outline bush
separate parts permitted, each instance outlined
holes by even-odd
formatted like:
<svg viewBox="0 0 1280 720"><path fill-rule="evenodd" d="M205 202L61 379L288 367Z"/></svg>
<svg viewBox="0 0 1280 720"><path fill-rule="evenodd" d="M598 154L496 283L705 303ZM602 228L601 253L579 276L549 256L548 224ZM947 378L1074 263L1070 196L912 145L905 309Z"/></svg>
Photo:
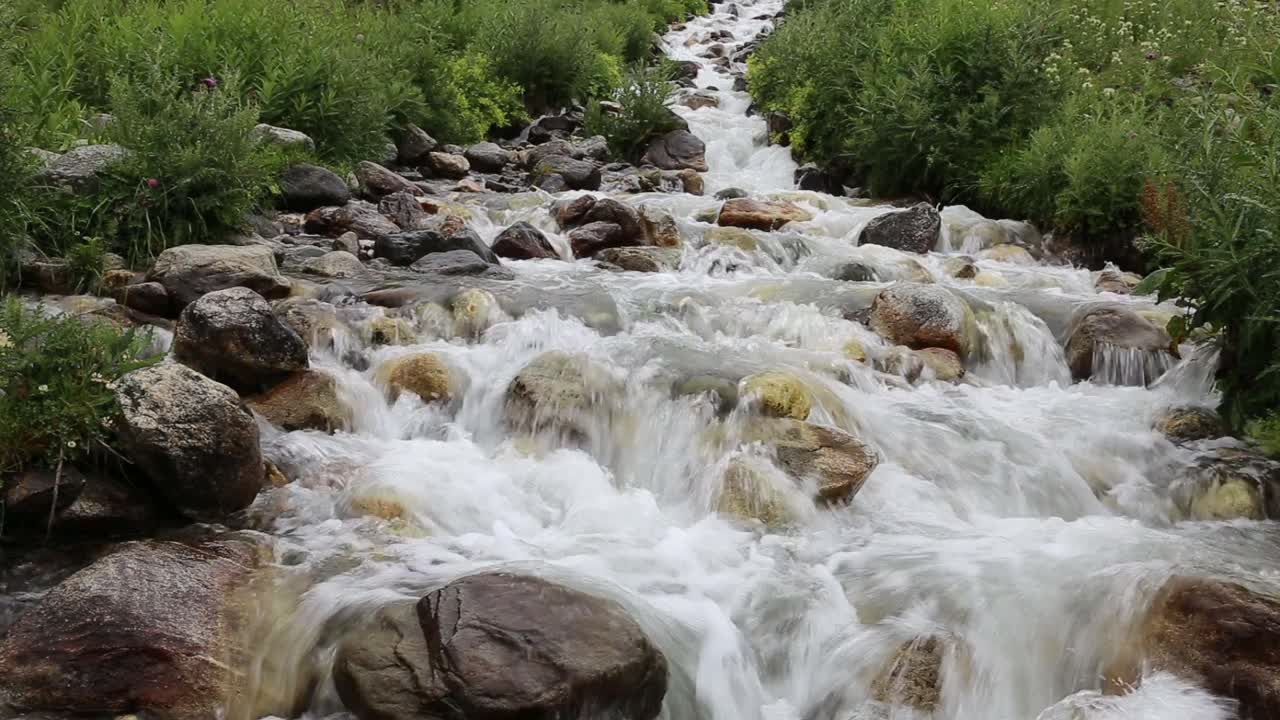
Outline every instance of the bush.
<svg viewBox="0 0 1280 720"><path fill-rule="evenodd" d="M15 114L3 105L3 88L0 88L0 288L5 287L11 279L11 270L17 266L20 254L27 244L27 228L31 201L29 180L34 167L33 159L24 146L17 124Z"/></svg>
<svg viewBox="0 0 1280 720"><path fill-rule="evenodd" d="M611 151L616 157L636 162L652 138L681 126L679 119L667 105L674 89L665 72L657 68L638 68L629 73L627 81L608 98L622 107L620 112L612 112L604 109L599 102L595 102L587 109L586 128L589 133L601 135L607 139Z"/></svg>
<svg viewBox="0 0 1280 720"><path fill-rule="evenodd" d="M0 475L32 467L56 468L60 463L76 463L110 447L111 429L119 410L114 395L114 383L126 373L155 361L146 354L147 338L132 331L121 332L104 322L63 315L54 316L26 306L9 296L0 309Z"/></svg>

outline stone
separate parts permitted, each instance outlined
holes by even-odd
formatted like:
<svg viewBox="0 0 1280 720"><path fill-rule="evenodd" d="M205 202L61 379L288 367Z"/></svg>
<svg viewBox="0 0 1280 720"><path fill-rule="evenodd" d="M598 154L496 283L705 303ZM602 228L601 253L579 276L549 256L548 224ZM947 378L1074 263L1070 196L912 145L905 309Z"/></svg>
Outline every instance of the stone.
<svg viewBox="0 0 1280 720"><path fill-rule="evenodd" d="M517 260L540 259L558 259L558 255L548 239L541 231L524 221L520 221L504 229L495 239L491 249L497 256Z"/></svg>
<svg viewBox="0 0 1280 720"><path fill-rule="evenodd" d="M678 268L680 261L680 251L672 248L646 247L623 247L619 248L607 248L598 252L593 256L596 260L616 267L620 270L638 272L670 272Z"/></svg>
<svg viewBox="0 0 1280 720"><path fill-rule="evenodd" d="M574 257L579 258L591 257L602 250L609 248L620 247L631 244L625 230L619 225L609 222L592 222L569 231L568 237Z"/></svg>
<svg viewBox="0 0 1280 720"><path fill-rule="evenodd" d="M296 149L311 152L315 152L315 142L311 137L302 132L286 128L273 126L261 122L252 129L251 136L258 144L271 145L288 149Z"/></svg>
<svg viewBox="0 0 1280 720"><path fill-rule="evenodd" d="M1239 717L1251 720L1280 717L1280 601L1237 584L1202 577L1174 576L1161 587L1135 632L1130 654L1108 673L1113 685L1134 685L1141 679L1143 665L1170 673L1201 686L1210 693L1237 702Z"/></svg>
<svg viewBox="0 0 1280 720"><path fill-rule="evenodd" d="M683 191L688 194L698 196L702 196L705 191L705 180L701 174L694 170L690 169L679 171L679 176Z"/></svg>
<svg viewBox="0 0 1280 720"><path fill-rule="evenodd" d="M772 529L780 529L792 523L795 518L782 493L770 483L768 468L755 458L737 457L730 461L725 471L715 509L720 514L746 521L757 521Z"/></svg>
<svg viewBox="0 0 1280 720"><path fill-rule="evenodd" d="M467 158L461 155L439 152L430 152L427 157L427 166L435 177L455 179L465 178L472 168Z"/></svg>
<svg viewBox="0 0 1280 720"><path fill-rule="evenodd" d="M207 294L185 308L178 320L173 345L174 358L208 376L245 392L262 389L294 372L308 368L307 346L298 334L274 315L270 306L261 296L245 288L232 288Z"/></svg>
<svg viewBox="0 0 1280 720"><path fill-rule="evenodd" d="M591 161L577 159L564 155L549 155L538 160L531 171L533 177L540 180L549 176L559 176L569 189L580 190L599 190L601 182L601 173L599 167Z"/></svg>
<svg viewBox="0 0 1280 720"><path fill-rule="evenodd" d="M620 389L614 378L584 356L552 351L538 356L518 373L507 389L506 414L508 423L516 429L523 431L561 430L583 436L589 435L592 418L609 412L615 395Z"/></svg>
<svg viewBox="0 0 1280 720"><path fill-rule="evenodd" d="M875 282L879 280L879 275L875 268L867 264L855 261L843 263L832 270L832 279L848 282Z"/></svg>
<svg viewBox="0 0 1280 720"><path fill-rule="evenodd" d="M756 252L759 248L759 241L751 232L745 229L734 227L713 227L707 229L704 234L704 238L708 243L730 247L735 247L746 252Z"/></svg>
<svg viewBox="0 0 1280 720"><path fill-rule="evenodd" d="M597 200L593 195L583 195L572 199L558 201L553 205L551 213L561 229L576 227L584 222L588 212L593 208Z"/></svg>
<svg viewBox="0 0 1280 720"><path fill-rule="evenodd" d="M533 181L533 186L549 194L555 194L567 192L571 189L569 185L564 178L557 174L551 174L538 177Z"/></svg>
<svg viewBox="0 0 1280 720"><path fill-rule="evenodd" d="M786 113L779 111L772 111L767 113L765 118L768 132L771 138L779 139L779 144L787 145L788 143L782 140L789 132L793 127L793 122Z"/></svg>
<svg viewBox="0 0 1280 720"><path fill-rule="evenodd" d="M379 382L386 386L393 402L403 392L410 392L416 395L425 403L440 401L448 402L458 398L460 389L459 384L448 364L437 354L424 352L400 356L389 361L379 368L378 375Z"/></svg>
<svg viewBox="0 0 1280 720"><path fill-rule="evenodd" d="M769 371L749 376L743 380L743 389L741 394L754 400L762 414L769 417L790 418L801 420L807 419L812 408L812 399L808 390L802 381L792 374L780 371Z"/></svg>
<svg viewBox="0 0 1280 720"><path fill-rule="evenodd" d="M311 369L297 372L263 393L246 400L248 406L273 424L286 431L315 430L330 432L349 429L352 419L352 413L339 396L337 382L333 375L324 371Z"/></svg>
<svg viewBox="0 0 1280 720"><path fill-rule="evenodd" d="M451 331L454 336L471 339L477 339L503 315L497 299L492 293L478 288L469 288L458 293L449 299L449 308L453 319Z"/></svg>
<svg viewBox="0 0 1280 720"><path fill-rule="evenodd" d="M355 176L362 195L371 200L376 200L386 195L398 192L408 192L415 195L422 194L422 190L405 178L381 165L368 161L362 161L355 167Z"/></svg>
<svg viewBox="0 0 1280 720"><path fill-rule="evenodd" d="M100 145L85 145L74 147L62 155L50 160L35 176L34 181L37 186L56 188L69 188L73 193L87 195L97 191L99 175L116 163L123 160L129 156L129 151L122 146L111 144Z"/></svg>
<svg viewBox="0 0 1280 720"><path fill-rule="evenodd" d="M924 367L932 371L935 380L945 382L956 382L965 375L965 369L959 355L949 349L934 347L928 347L915 352L923 363Z"/></svg>
<svg viewBox="0 0 1280 720"><path fill-rule="evenodd" d="M368 328L369 343L376 345L412 345L417 343L416 332L412 324L408 319L383 315L375 317L370 320Z"/></svg>
<svg viewBox="0 0 1280 720"><path fill-rule="evenodd" d="M479 172L490 173L497 173L502 171L506 165L512 161L511 153L492 142L483 142L467 148L464 156L472 168Z"/></svg>
<svg viewBox="0 0 1280 720"><path fill-rule="evenodd" d="M402 228L379 212L378 208L369 203L360 201L352 201L342 206L328 206L315 209L306 215L304 227L307 232L335 238L349 232L354 232L359 238L376 239L401 232Z"/></svg>
<svg viewBox="0 0 1280 720"><path fill-rule="evenodd" d="M871 697L879 702L912 707L930 713L941 701L941 679L944 645L937 637L930 636L917 639L902 646L886 668L872 682Z"/></svg>
<svg viewBox="0 0 1280 720"><path fill-rule="evenodd" d="M710 92L700 91L696 91L685 96L680 100L680 104L691 109L696 110L704 108L716 108L720 106L720 102L718 96Z"/></svg>
<svg viewBox="0 0 1280 720"><path fill-rule="evenodd" d="M218 520L251 504L262 486L264 470L256 421L233 390L178 363L166 363L134 371L121 378L116 395L122 410L117 432L125 455L141 470L155 490L183 514L194 519Z"/></svg>
<svg viewBox="0 0 1280 720"><path fill-rule="evenodd" d="M816 499L825 502L847 502L856 494L879 463L879 456L873 449L857 438L836 428L801 421L789 418L779 419L762 418L753 422L748 428L746 439L761 442L774 450L779 468L797 480L814 480L817 484Z"/></svg>
<svg viewBox="0 0 1280 720"><path fill-rule="evenodd" d="M325 168L314 165L302 163L293 165L286 169L280 179L280 191L283 204L286 209L295 212L308 212L322 206L342 206L351 200L351 193L345 181L337 175Z"/></svg>
<svg viewBox="0 0 1280 720"><path fill-rule="evenodd" d="M715 375L702 374L691 376L680 381L673 387L673 391L676 396L708 396L714 403L719 416L726 416L737 407L739 399L738 383L729 378Z"/></svg>
<svg viewBox="0 0 1280 720"><path fill-rule="evenodd" d="M119 304L145 314L156 316L167 316L171 311L173 304L166 289L160 282L143 282L126 286L112 292L112 296Z"/></svg>
<svg viewBox="0 0 1280 720"><path fill-rule="evenodd" d="M1164 329L1157 326L1131 309L1116 305L1090 305L1076 311L1071 320L1066 347L1067 360L1073 376L1077 380L1089 379L1094 373L1095 354L1108 349L1127 350L1173 358L1173 340ZM1155 380L1144 369L1144 383Z"/></svg>
<svg viewBox="0 0 1280 720"><path fill-rule="evenodd" d="M361 250L359 239L355 232L347 232L334 239L332 246L333 251L341 251L349 253L358 257Z"/></svg>
<svg viewBox="0 0 1280 720"><path fill-rule="evenodd" d="M1196 520L1225 520L1243 518L1255 520L1280 519L1280 462L1237 442L1221 439L1207 447L1197 446L1191 463L1183 467L1174 485L1174 498L1186 516Z"/></svg>
<svg viewBox="0 0 1280 720"><path fill-rule="evenodd" d="M401 230L412 231L428 227L431 223L431 217L423 208L417 197L411 193L405 191L401 191L383 197L379 202L378 211L396 224Z"/></svg>
<svg viewBox="0 0 1280 720"><path fill-rule="evenodd" d="M135 713L160 720L212 720L221 716L243 682L240 670L248 661L244 633L254 610L253 583L263 562L258 548L238 540L215 540L193 545L162 541L129 542L58 584L17 620L0 642L0 702L22 712L121 715Z"/></svg>
<svg viewBox="0 0 1280 720"><path fill-rule="evenodd" d="M338 250L325 253L304 263L304 272L329 278L342 279L355 278L364 275L366 270L359 258L350 252Z"/></svg>
<svg viewBox="0 0 1280 720"><path fill-rule="evenodd" d="M343 703L361 720L412 720L423 718L518 720L525 718L577 717L585 713L626 720L652 720L659 715L667 686L667 660L621 607L612 601L531 576L491 571L459 578L415 603L397 603L377 611L366 626L348 635L339 645L334 664L334 682Z"/></svg>
<svg viewBox="0 0 1280 720"><path fill-rule="evenodd" d="M907 252L923 254L934 250L939 242L941 230L941 215L931 204L921 202L907 209L888 213L874 218L864 227L859 237L858 244L871 244L884 246Z"/></svg>
<svg viewBox="0 0 1280 720"><path fill-rule="evenodd" d="M894 345L904 345L912 349L941 348L953 351L961 358L966 357L975 342L976 322L973 313L968 304L945 288L937 285L899 282L880 292L873 301L870 317L870 327Z"/></svg>
<svg viewBox="0 0 1280 720"><path fill-rule="evenodd" d="M446 275L479 275L493 267L472 250L452 250L425 255L410 265L410 269L419 272Z"/></svg>
<svg viewBox="0 0 1280 720"><path fill-rule="evenodd" d="M1109 269L1099 272L1095 284L1095 289L1101 292L1109 292L1121 295L1129 295L1141 282L1142 278L1132 273L1124 273Z"/></svg>
<svg viewBox="0 0 1280 720"><path fill-rule="evenodd" d="M348 334L349 330L344 322L338 317L336 308L332 304L318 300L302 298L291 298L277 302L271 309L278 319L296 332L309 349L333 349L341 336Z"/></svg>
<svg viewBox="0 0 1280 720"><path fill-rule="evenodd" d="M265 246L193 245L171 247L161 252L147 276L148 280L158 282L164 287L176 310L180 309L208 293L235 287L246 288L268 299L282 298L288 295L291 288L289 281L279 274L273 251Z"/></svg>
<svg viewBox="0 0 1280 720"><path fill-rule="evenodd" d="M1010 244L999 244L981 251L978 256L983 259L1019 265L1028 266L1035 264L1035 260L1029 252L1021 246Z"/></svg>
<svg viewBox="0 0 1280 720"><path fill-rule="evenodd" d="M714 197L718 200L725 200L745 198L749 197L749 193L743 189L731 187L723 189L717 192Z"/></svg>
<svg viewBox="0 0 1280 720"><path fill-rule="evenodd" d="M75 539L82 538L97 540L114 537L145 535L159 525L160 513L151 497L141 488L100 472L90 472L86 477L86 483L73 502L67 507L59 511L55 519L54 531L58 537Z"/></svg>
<svg viewBox="0 0 1280 720"><path fill-rule="evenodd" d="M1226 426L1217 412L1209 408L1201 407L1183 406L1169 409L1156 420L1155 429L1176 442L1183 442L1223 437L1228 434Z"/></svg>
<svg viewBox="0 0 1280 720"><path fill-rule="evenodd" d="M973 279L977 277L979 270L976 264L972 258L967 256L955 256L946 259L943 268L945 273L951 277L958 279Z"/></svg>
<svg viewBox="0 0 1280 720"><path fill-rule="evenodd" d="M429 153L435 150L438 146L437 141L419 127L411 124L403 130L396 142L396 151L397 161L403 166L415 166L425 161Z"/></svg>
<svg viewBox="0 0 1280 720"><path fill-rule="evenodd" d="M51 509L57 512L66 508L74 502L86 485L86 476L73 466L64 464L59 473L56 468L35 467L23 469L0 479L0 496L6 517L11 521L25 518L42 521L48 517Z"/></svg>
<svg viewBox="0 0 1280 720"><path fill-rule="evenodd" d="M640 207L638 212L641 226L643 243L647 245L665 248L679 248L684 244L679 228L674 218L668 213L649 205L645 205Z"/></svg>
<svg viewBox="0 0 1280 720"><path fill-rule="evenodd" d="M734 227L770 231L776 230L792 222L803 222L813 219L811 214L793 203L786 201L765 201L742 198L728 200L722 206L716 221L721 226Z"/></svg>
<svg viewBox="0 0 1280 720"><path fill-rule="evenodd" d="M687 130L679 129L667 133L651 141L642 158L642 162L666 170L676 170L689 169L705 173L708 169L705 157L705 143Z"/></svg>
<svg viewBox="0 0 1280 720"><path fill-rule="evenodd" d="M400 233L377 239L374 248L374 256L386 259L394 265L407 267L428 254L446 252L454 250L469 250L490 264L498 264L499 260L490 248L472 231L464 227L459 231L452 231L447 227L442 226L438 228L430 228L409 232Z"/></svg>

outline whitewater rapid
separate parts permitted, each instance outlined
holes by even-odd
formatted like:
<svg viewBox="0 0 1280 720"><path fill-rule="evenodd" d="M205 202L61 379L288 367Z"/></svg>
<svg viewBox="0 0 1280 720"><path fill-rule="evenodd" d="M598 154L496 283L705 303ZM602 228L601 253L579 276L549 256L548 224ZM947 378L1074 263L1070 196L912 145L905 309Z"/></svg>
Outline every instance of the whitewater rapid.
<svg viewBox="0 0 1280 720"><path fill-rule="evenodd" d="M1101 697L1103 672L1153 592L1173 573L1206 573L1260 585L1277 584L1266 568L1277 549L1253 521L1191 522L1180 509L1174 479L1191 458L1151 428L1158 414L1171 406L1215 404L1207 358L1194 352L1151 388L1072 382L1061 347L1067 319L1079 305L1104 300L1167 313L1150 298L1099 294L1087 269L978 260L976 279L953 279L945 270L951 252L912 256L854 241L866 221L893 208L795 189L795 163L786 148L768 145L763 121L728 73L701 57L711 30L729 30L731 51L771 26L782 0L739 0L666 35L671 57L702 63L696 86L714 89L720 107L676 108L707 146L707 196L651 194L623 198L673 214L686 244L678 272L644 274L601 270L590 261L509 261L514 286L559 299L517 316L493 309L481 337L431 336L423 319L416 345L364 347L356 332L313 354L313 366L333 373L353 413L351 433L283 432L262 423L266 454L295 481L261 495L251 515L278 540L283 579L298 592L296 606L274 610L266 653L252 668L264 684L285 684L331 661L334 631L394 598L416 598L467 572L509 565L613 597L628 609L668 658L672 676L663 716L669 720L834 720L930 717L951 720L1209 720L1228 716L1210 696L1170 676L1152 675L1131 695ZM810 422L837 426L869 443L884 459L848 507L822 508L792 488L787 496L799 520L779 531L714 512L728 453L706 436L742 420L700 397L673 394L673 382L694 375L742 375L781 367L803 379L816 396ZM982 348L961 384L893 382L845 353L852 339L877 358L889 347L852 316L888 283L922 273L958 294L976 310ZM611 415L574 448L514 435L502 421L506 388L526 364L549 349L585 354L624 389ZM757 236L757 251L706 242L704 216L720 204L711 194L732 186L762 198L790 199L813 213L815 219ZM902 645L922 637L946 638L941 699L932 714L873 700L872 684ZM425 405L409 392L388 403L378 369L406 352L436 352L468 382L457 402ZM526 194L484 204L457 196L486 242L518 219L531 222L562 248L567 242L549 214L550 195ZM966 208L947 208L945 247L980 250ZM853 261L875 269L884 281L854 283L831 279L834 270ZM342 710L326 679L314 694L308 717L325 717ZM385 311L358 303L342 310L353 328ZM352 350L363 352L368 364L350 364Z"/></svg>

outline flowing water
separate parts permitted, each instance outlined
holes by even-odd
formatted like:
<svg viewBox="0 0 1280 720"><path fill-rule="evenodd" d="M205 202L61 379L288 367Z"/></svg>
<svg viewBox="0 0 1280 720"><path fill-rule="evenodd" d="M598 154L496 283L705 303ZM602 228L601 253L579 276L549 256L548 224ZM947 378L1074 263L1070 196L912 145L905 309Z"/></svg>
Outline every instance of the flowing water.
<svg viewBox="0 0 1280 720"><path fill-rule="evenodd" d="M1265 522L1190 522L1179 479L1192 457L1151 429L1157 413L1173 405L1212 404L1211 357L1190 351L1176 367L1154 366L1151 358L1098 354L1099 375L1117 382L1164 374L1148 387L1071 382L1062 348L1067 319L1083 303L1117 302L1160 313L1150 298L1100 295L1088 270L979 259L976 278L955 280L944 270L955 252L980 249L1000 227L962 208L947 208L942 252L917 257L854 242L862 225L890 208L795 189L790 153L765 141L765 126L727 74L700 57L710 30L729 30L731 50L770 26L782 0L740 0L665 36L670 55L703 63L696 85L715 88L719 108L677 109L707 144L708 194L733 185L761 198L787 198L813 212L814 220L756 236L757 251L706 242L704 213L719 204L711 197L651 194L626 198L676 216L686 245L679 271L647 274L601 271L589 261L509 261L515 280L486 285L511 301L483 312L479 327L450 328L430 302L418 308L420 344L364 349L357 332L313 356L313 365L334 372L354 413L352 433L282 432L264 425L267 453L297 481L261 495L253 513L279 539L281 558L303 592L295 607L275 618L268 653L255 670L264 678L331 662L333 633L391 599L420 596L462 574L503 566L542 574L614 598L625 605L667 656L672 676L663 716L670 720L838 720L869 718L1208 720L1230 714L1204 692L1156 672L1129 695L1102 696L1102 676L1155 589L1172 573L1211 574L1266 587L1278 581L1267 569L1278 548ZM780 367L801 377L816 397L810 421L840 427L874 446L883 460L848 506L824 507L781 485L796 521L777 530L714 512L741 412L721 414L707 396L677 395L672 386L693 375L731 378ZM902 381L872 369L890 348L852 317L892 280L924 274L974 307L981 341L962 384ZM585 354L617 391L573 443L513 434L503 422L505 389L525 364L550 349ZM929 636L943 640L942 696L932 713L873 700L872 683L904 644ZM439 353L469 384L459 401L426 405L407 393L390 404L378 380L379 367L403 354L424 350ZM471 223L489 240L510 222L527 219L567 249L549 214L550 196L529 194L470 204ZM876 270L885 282L845 282L829 278L853 261ZM340 710L331 688L321 682L308 713L317 718ZM356 303L341 310L356 329L384 310ZM844 353L849 340L860 341L873 363L856 362ZM352 367L353 350L368 358Z"/></svg>

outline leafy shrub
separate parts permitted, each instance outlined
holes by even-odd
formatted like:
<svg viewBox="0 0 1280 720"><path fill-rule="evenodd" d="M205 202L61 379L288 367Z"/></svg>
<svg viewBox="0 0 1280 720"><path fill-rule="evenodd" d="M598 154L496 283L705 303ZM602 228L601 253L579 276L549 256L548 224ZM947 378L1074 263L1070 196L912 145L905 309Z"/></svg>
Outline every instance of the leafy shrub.
<svg viewBox="0 0 1280 720"><path fill-rule="evenodd" d="M1267 454L1280 456L1280 412L1272 412L1267 415L1250 423L1247 429L1248 433L1252 439L1258 443Z"/></svg>
<svg viewBox="0 0 1280 720"><path fill-rule="evenodd" d="M0 473L8 473L35 466L54 468L61 462L74 463L108 447L113 423L119 411L113 392L115 382L127 372L154 362L146 353L147 339L130 330L121 332L104 322L63 315L51 315L25 305L9 296L0 309Z"/></svg>
<svg viewBox="0 0 1280 720"><path fill-rule="evenodd" d="M609 100L621 106L620 112L607 111L597 101L588 108L586 128L589 133L602 135L607 139L611 152L617 157L633 161L637 160L651 138L680 127L679 118L666 106L675 90L663 70L656 68L636 68L628 74L627 81L610 95Z"/></svg>
<svg viewBox="0 0 1280 720"><path fill-rule="evenodd" d="M3 88L0 88L0 287L5 286L22 250L27 242L26 229L30 210L29 179L33 169L32 157L25 148L20 136L15 114L3 105Z"/></svg>

